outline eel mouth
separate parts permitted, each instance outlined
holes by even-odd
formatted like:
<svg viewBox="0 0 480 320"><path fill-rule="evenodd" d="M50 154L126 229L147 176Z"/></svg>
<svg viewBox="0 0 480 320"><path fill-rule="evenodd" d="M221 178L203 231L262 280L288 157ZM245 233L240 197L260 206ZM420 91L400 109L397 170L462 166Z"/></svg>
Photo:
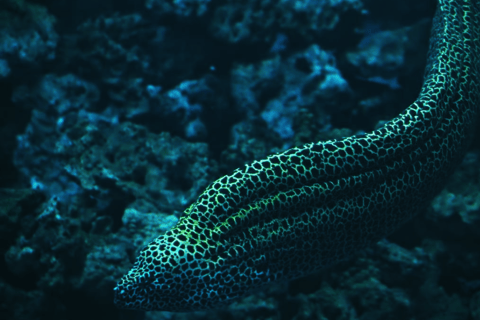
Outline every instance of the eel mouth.
<svg viewBox="0 0 480 320"><path fill-rule="evenodd" d="M153 283L145 282L137 283L125 285L119 284L114 288L114 303L118 308L125 309L137 310L139 309L147 311L155 309L155 305L162 301L173 300L179 299L179 296L174 294L165 294L160 290L156 289Z"/></svg>
<svg viewBox="0 0 480 320"><path fill-rule="evenodd" d="M124 309L131 309L135 308L135 304L136 298L129 294L129 290L123 286L117 286L113 289L114 291L114 304L118 307Z"/></svg>
<svg viewBox="0 0 480 320"><path fill-rule="evenodd" d="M116 286L114 289L114 304L118 307L124 309L148 309L144 307L149 305L151 300L150 296L147 292L147 288L141 288L137 286L130 285L128 286Z"/></svg>

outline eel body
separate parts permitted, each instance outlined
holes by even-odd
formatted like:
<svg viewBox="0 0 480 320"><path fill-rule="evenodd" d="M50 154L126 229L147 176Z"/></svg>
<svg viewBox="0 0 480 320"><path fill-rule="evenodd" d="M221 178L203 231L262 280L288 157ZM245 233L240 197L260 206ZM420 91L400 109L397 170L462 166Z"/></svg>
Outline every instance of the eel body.
<svg viewBox="0 0 480 320"><path fill-rule="evenodd" d="M189 311L220 307L270 282L300 277L349 257L359 250L383 238L424 208L440 190L452 170L461 160L467 149L479 111L480 0L440 0L434 17L423 87L416 101L397 117L379 129L365 135L309 144L272 155L263 160L255 161L212 183L187 210L176 226L153 241L142 250L133 267L118 283L115 289L115 303L119 308L152 310Z"/></svg>

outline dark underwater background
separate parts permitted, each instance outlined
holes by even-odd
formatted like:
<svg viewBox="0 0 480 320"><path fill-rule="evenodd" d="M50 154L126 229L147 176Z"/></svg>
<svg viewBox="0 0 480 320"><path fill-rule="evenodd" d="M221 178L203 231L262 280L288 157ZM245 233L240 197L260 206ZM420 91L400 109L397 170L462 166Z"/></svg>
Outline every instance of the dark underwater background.
<svg viewBox="0 0 480 320"><path fill-rule="evenodd" d="M338 138L369 131L392 119L414 101L421 87L435 0L203 0L0 0L0 319L78 319L89 320L122 319L203 319L354 320L413 319L480 320L480 141L478 132L466 158L428 209L386 239L339 265L291 282L275 284L238 301L226 309L192 313L147 312L118 310L113 304L113 286L132 265L140 248L175 224L184 210L212 181L246 163L306 142Z"/></svg>

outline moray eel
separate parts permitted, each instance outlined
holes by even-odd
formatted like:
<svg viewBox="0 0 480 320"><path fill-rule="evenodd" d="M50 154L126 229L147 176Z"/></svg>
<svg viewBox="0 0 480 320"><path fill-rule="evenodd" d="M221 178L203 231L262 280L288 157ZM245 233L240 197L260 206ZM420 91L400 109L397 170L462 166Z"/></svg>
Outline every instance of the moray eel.
<svg viewBox="0 0 480 320"><path fill-rule="evenodd" d="M440 0L434 17L423 87L416 101L397 117L379 129L365 135L309 144L272 155L263 160L255 161L212 183L187 210L176 226L147 245L140 253L133 267L115 286L115 303L119 308L152 310L189 311L220 307L268 283L300 277L349 257L359 250L380 240L427 206L466 152L479 111L480 0Z"/></svg>

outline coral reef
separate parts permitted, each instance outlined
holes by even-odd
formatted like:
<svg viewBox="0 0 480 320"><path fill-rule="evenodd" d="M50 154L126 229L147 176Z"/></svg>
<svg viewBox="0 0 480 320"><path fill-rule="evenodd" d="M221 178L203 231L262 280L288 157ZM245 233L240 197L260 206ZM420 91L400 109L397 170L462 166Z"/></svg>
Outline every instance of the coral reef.
<svg viewBox="0 0 480 320"><path fill-rule="evenodd" d="M323 139L337 138L368 131L402 111L417 96L422 78L430 23L436 1L383 1L379 0L279 1L182 0L110 1L44 1L6 0L0 2L0 220L0 318L9 319L217 319L480 319L480 196L479 141L476 135L473 147L444 190L435 199L427 211L394 234L345 263L298 280L269 287L223 309L189 314L154 312L142 313L118 310L113 305L113 287L122 274L130 268L138 251L150 240L174 225L183 211L209 183L245 163L289 147ZM75 17L60 13L75 13L77 8L85 9ZM84 15L89 18L67 28Z"/></svg>

